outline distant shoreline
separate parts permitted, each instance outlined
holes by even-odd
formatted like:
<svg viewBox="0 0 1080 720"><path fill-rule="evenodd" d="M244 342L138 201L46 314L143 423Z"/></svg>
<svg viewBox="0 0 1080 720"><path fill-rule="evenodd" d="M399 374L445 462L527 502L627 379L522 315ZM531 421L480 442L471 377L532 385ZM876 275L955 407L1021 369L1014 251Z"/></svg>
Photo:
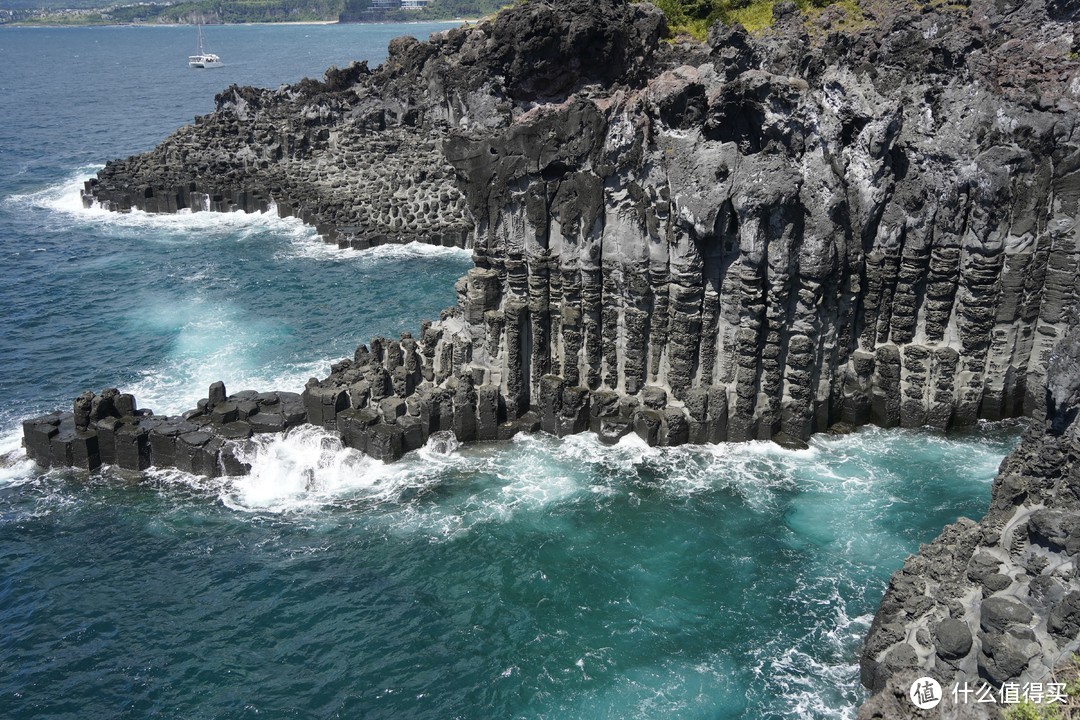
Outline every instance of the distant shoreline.
<svg viewBox="0 0 1080 720"><path fill-rule="evenodd" d="M396 22L342 22L335 20L263 22L240 22L211 24L203 27L252 26L314 26L337 25L405 25L471 23L480 22L484 18L456 18L444 20L419 20ZM89 28L93 27L108 28L122 27L127 28L161 28L194 27L193 23L154 23L10 23L0 24L0 31L4 28L39 28L46 29L69 28Z"/></svg>

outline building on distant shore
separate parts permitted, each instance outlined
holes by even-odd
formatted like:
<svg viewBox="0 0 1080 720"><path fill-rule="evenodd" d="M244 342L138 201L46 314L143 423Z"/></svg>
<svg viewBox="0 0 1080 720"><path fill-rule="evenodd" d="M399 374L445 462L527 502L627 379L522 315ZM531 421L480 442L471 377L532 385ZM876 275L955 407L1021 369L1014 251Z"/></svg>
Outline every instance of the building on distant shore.
<svg viewBox="0 0 1080 720"><path fill-rule="evenodd" d="M427 8L431 5L432 0L346 0L345 7L340 16L341 22L377 22L396 17L400 20L400 15L393 14L403 11L417 11Z"/></svg>

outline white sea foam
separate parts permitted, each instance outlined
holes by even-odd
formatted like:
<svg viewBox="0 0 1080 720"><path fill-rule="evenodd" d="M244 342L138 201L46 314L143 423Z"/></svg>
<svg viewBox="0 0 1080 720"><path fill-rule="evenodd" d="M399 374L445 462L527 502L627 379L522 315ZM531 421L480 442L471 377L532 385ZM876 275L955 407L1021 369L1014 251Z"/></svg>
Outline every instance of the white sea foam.
<svg viewBox="0 0 1080 720"><path fill-rule="evenodd" d="M450 537L486 522L522 522L533 516L551 522L549 509L567 502L609 502L612 497L627 496L633 504L645 485L681 498L722 488L737 493L747 504L760 510L776 502L777 493L795 488L784 464L792 462L791 452L765 450L754 444L735 445L724 448L702 447L652 448L632 434L613 446L603 445L591 432L559 439L544 434L516 436L509 444L464 447L447 455L432 450L432 444L395 465L404 474L398 486L408 486L408 476L434 474L437 480L421 482L426 486L440 483L438 476L453 472L453 477L467 479L465 487L450 487L438 504L404 506L389 518L398 531L418 532L431 531Z"/></svg>
<svg viewBox="0 0 1080 720"><path fill-rule="evenodd" d="M838 587L839 579L824 577L815 579L819 587L808 587L801 582L789 600L793 612L812 613L817 620L806 637L788 641L785 647L774 641L767 641L755 650L755 659L752 671L761 686L762 694L771 697L770 705L784 707L783 716L809 719L854 718L863 694L858 677L857 651L872 621L872 615L849 616L846 603ZM822 592L827 587L827 596Z"/></svg>
<svg viewBox="0 0 1080 720"><path fill-rule="evenodd" d="M208 237L227 235L235 241L242 242L250 237L269 231L286 236L290 241L288 247L277 254L277 259L308 259L322 261L354 261L360 258L372 263L418 258L471 258L471 250L454 247L445 247L413 242L401 245L389 244L365 250L339 249L336 244L325 243L315 230L296 217L281 218L273 206L266 212L218 212L182 210L177 213L148 213L138 210L122 213L110 212L97 205L87 208L83 206L81 194L85 180L100 170L102 166L85 166L61 182L37 191L12 195L2 200L5 205L15 208L31 208L53 212L65 225L73 222L103 225L116 231L134 230L155 232L140 236L141 240L163 244L182 244L206 241Z"/></svg>
<svg viewBox="0 0 1080 720"><path fill-rule="evenodd" d="M544 509L588 491L588 482L546 462L529 447L530 440L525 437L505 447L467 447L445 455L428 447L389 467L400 471L394 482L396 487L415 491L440 486L445 489L436 503L425 501L423 497L387 507L383 519L390 531L400 534L422 533L434 540L449 540L489 523L528 522L541 516Z"/></svg>
<svg viewBox="0 0 1080 720"><path fill-rule="evenodd" d="M189 485L207 498L215 498L242 518L275 512L289 522L308 522L314 517L347 516L366 525L365 531L418 534L434 542L450 542L479 531L488 523L536 524L550 535L560 521L560 506L610 503L612 497L644 497L643 484L682 499L721 490L736 492L751 511L783 514L809 503L811 513L827 507L830 518L850 536L850 523L866 522L866 499L877 497L890 476L880 461L885 448L897 444L897 431L866 431L850 436L814 439L812 451L789 452L761 442L711 447L650 448L633 435L610 447L588 434L559 439L544 435L519 436L507 444L462 445L446 433L433 436L425 447L394 464L383 464L344 447L336 434L311 426L255 439L243 455L253 468L249 476L208 480L170 470L150 472L158 482ZM803 637L780 634L753 639L748 660L733 660L729 651L703 657L659 658L656 663L619 671L620 680L576 695L583 715L605 710L627 717L714 714L728 698L738 703L745 692L751 706L776 716L818 720L853 717L862 696L855 657L871 616L854 611L859 593L849 586L865 560L856 549L843 544L822 545L809 556L784 602L791 613L811 620ZM604 649L580 648L557 674L558 684L610 674ZM736 666L746 661L753 665L752 687L734 687L732 678L747 677ZM972 459L990 454L977 444L956 442L951 450L961 452L970 445ZM36 512L55 512L63 497L40 502ZM587 532L568 519L567 534ZM879 527L870 534L878 544L886 537ZM4 438L0 450L15 441Z"/></svg>
<svg viewBox="0 0 1080 720"><path fill-rule="evenodd" d="M673 717L720 717L724 707L724 697L739 695L742 689L735 686L732 679L738 675L729 658L719 653L701 659L667 658L655 664L618 668L617 658L605 659L603 653L588 652L571 668L564 669L561 675L565 678L574 677L574 681L587 681L591 660L607 664L611 670L617 670L618 676L611 682L586 685L588 689L575 695L577 702L562 713L569 717L615 717L639 720Z"/></svg>
<svg viewBox="0 0 1080 720"><path fill-rule="evenodd" d="M471 250L454 247L444 247L415 242L404 244L386 244L363 250L348 248L340 248L335 244L325 242L315 234L295 236L287 249L279 252L277 258L282 259L293 259L300 258L312 260L341 262L361 259L373 263L419 258L471 258Z"/></svg>
<svg viewBox="0 0 1080 720"><path fill-rule="evenodd" d="M450 459L454 456L430 449L411 454L398 463L386 464L345 446L337 434L318 427L307 425L282 433L257 436L239 449L238 458L252 466L249 475L221 480L219 498L225 506L241 512L303 512L358 502L368 508L385 503L400 503L402 492L420 490L442 482L442 468L454 464ZM428 464L436 457L446 458L442 466Z"/></svg>
<svg viewBox="0 0 1080 720"><path fill-rule="evenodd" d="M21 444L21 430L13 430L0 437L0 486L15 484L27 481L31 477L36 464L28 458Z"/></svg>
<svg viewBox="0 0 1080 720"><path fill-rule="evenodd" d="M315 426L303 426L287 433L256 437L238 457L252 466L250 474L233 480L223 491L221 499L228 507L239 510L265 510L277 512L319 506L347 491L374 491L384 473L385 465L343 445L337 436Z"/></svg>
<svg viewBox="0 0 1080 720"><path fill-rule="evenodd" d="M273 208L266 212L247 213L243 212L194 212L184 210L174 214L164 213L148 213L138 210L122 213L111 212L98 206L84 208L81 193L85 180L99 170L102 166L85 166L62 182L37 191L11 195L3 200L5 205L15 208L29 208L51 211L63 222L69 224L73 222L103 225L119 230L164 231L144 237L147 242L171 243L204 241L207 234L228 234L235 237L238 232L240 241L253 234L271 230L297 238L316 238L315 230L296 218L281 218ZM185 233L178 238L176 232Z"/></svg>

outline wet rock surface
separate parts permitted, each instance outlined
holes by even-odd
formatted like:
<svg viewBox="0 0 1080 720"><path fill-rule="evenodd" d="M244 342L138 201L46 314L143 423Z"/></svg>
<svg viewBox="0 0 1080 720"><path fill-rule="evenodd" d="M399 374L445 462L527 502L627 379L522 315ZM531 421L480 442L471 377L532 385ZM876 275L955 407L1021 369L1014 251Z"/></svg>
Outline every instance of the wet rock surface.
<svg viewBox="0 0 1080 720"><path fill-rule="evenodd" d="M91 472L108 465L131 471L142 471L151 467L179 469L190 473L212 477L246 474L250 467L238 458L244 456L243 444L257 433L282 432L306 423L307 417L300 394L291 392L268 392L244 391L228 396L223 382L210 386L207 398L200 400L196 408L177 416L158 416L148 409L139 409L134 398L113 388L98 393L86 392L73 402L73 412L57 412L23 422L24 446L29 457L45 467L71 467Z"/></svg>

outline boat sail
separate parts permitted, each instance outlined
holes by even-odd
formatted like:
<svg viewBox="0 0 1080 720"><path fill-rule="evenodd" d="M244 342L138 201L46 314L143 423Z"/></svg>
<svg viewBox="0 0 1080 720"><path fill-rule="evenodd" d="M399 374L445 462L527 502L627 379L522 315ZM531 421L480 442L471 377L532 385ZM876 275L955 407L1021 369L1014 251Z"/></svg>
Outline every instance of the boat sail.
<svg viewBox="0 0 1080 720"><path fill-rule="evenodd" d="M206 69L223 66L218 55L208 52L204 46L204 39L201 19L197 24L197 42L196 53L188 57L188 66L194 68L202 68Z"/></svg>

